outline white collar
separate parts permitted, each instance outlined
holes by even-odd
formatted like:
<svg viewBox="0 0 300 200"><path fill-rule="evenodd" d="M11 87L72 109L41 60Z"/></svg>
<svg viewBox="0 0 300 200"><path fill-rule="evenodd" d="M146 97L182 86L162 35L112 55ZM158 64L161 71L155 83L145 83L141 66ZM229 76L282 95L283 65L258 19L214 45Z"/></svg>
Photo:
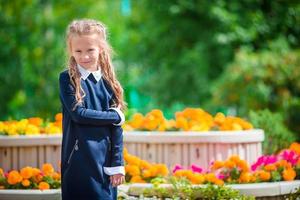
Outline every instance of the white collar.
<svg viewBox="0 0 300 200"><path fill-rule="evenodd" d="M84 80L86 80L91 73L92 73L97 82L101 79L102 75L101 73L101 69L100 68L96 71L91 72L85 69L81 66L78 63L77 66L81 75L81 78Z"/></svg>

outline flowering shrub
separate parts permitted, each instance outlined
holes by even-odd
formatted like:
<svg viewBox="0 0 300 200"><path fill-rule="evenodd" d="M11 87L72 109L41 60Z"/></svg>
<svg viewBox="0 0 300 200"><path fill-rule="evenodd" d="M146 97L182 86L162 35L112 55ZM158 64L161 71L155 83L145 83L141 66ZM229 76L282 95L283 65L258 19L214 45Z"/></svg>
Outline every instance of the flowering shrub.
<svg viewBox="0 0 300 200"><path fill-rule="evenodd" d="M300 144L298 143L291 144L289 149L285 149L281 151L278 155L268 155L259 157L255 163L250 166L245 160L241 160L239 156L233 155L224 161L219 161L217 160L212 163L208 171L204 173L202 169L196 165L192 165L190 170L183 169L180 165L176 165L173 170L173 175L177 177L185 177L192 183L197 184L208 183L212 183L218 185L222 185L225 183L233 184L231 183L254 183L263 182L286 181L291 181L296 179L300 179Z"/></svg>
<svg viewBox="0 0 300 200"><path fill-rule="evenodd" d="M29 135L50 134L54 134L61 133L62 131L62 115L63 114L59 113L55 115L55 122L44 122L42 118L36 117L29 118L27 119L23 119L19 121L7 121L1 122L0 120L0 135L6 135L10 136L21 135Z"/></svg>
<svg viewBox="0 0 300 200"><path fill-rule="evenodd" d="M21 171L13 170L4 173L2 169L0 167L0 188L3 189L38 189L42 190L49 189L53 189L60 188L61 184L61 174L55 171L52 165L48 163L47 163L42 166L42 169L35 168L31 167L25 167L20 170Z"/></svg>
<svg viewBox="0 0 300 200"><path fill-rule="evenodd" d="M187 108L180 112L175 112L175 119L166 120L161 110L155 109L148 113L144 116L139 113L134 114L131 120L126 123L123 127L126 130L137 130L162 131L171 130L194 131L199 131L220 130L224 131L229 130L247 130L253 128L252 124L238 117L226 116L222 113L218 113L214 116L201 109Z"/></svg>

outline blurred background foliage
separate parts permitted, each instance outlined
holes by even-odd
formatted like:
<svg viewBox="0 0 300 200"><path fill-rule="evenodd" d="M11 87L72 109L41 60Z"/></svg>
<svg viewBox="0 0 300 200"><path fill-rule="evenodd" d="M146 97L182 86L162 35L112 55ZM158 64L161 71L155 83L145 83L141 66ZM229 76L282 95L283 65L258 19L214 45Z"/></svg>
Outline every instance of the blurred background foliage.
<svg viewBox="0 0 300 200"><path fill-rule="evenodd" d="M167 118L172 117L173 113L188 106L204 108L213 114L218 111L248 117L251 110L257 118L264 109L270 111L269 117L281 115L282 120L299 140L300 125L300 68L299 64L300 26L300 2L295 0L270 1L266 0L216 1L188 0L162 1L158 2L146 0L87 1L45 0L20 0L16 1L0 1L0 21L2 25L0 32L1 55L0 72L0 87L1 95L0 120L15 119L32 116L51 118L55 113L60 112L60 104L58 94L58 73L65 69L65 29L69 22L76 18L93 18L103 21L109 28L109 39L115 51L114 62L118 76L125 90L125 95L129 108L128 114L138 111L145 113L154 108L163 110Z"/></svg>

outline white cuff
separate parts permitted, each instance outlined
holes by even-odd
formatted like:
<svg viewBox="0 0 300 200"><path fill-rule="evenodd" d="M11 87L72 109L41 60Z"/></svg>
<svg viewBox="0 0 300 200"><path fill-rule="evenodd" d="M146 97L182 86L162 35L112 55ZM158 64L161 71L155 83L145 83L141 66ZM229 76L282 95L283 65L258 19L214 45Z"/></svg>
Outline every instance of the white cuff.
<svg viewBox="0 0 300 200"><path fill-rule="evenodd" d="M125 117L122 111L118 108L109 108L109 110L113 110L117 112L121 119L121 120L118 124L114 124L112 125L118 126L122 126L120 125L124 124L125 120Z"/></svg>
<svg viewBox="0 0 300 200"><path fill-rule="evenodd" d="M110 176L112 175L119 174L123 174L125 177L125 170L124 166L119 166L115 167L102 167L104 168L104 172L108 175Z"/></svg>

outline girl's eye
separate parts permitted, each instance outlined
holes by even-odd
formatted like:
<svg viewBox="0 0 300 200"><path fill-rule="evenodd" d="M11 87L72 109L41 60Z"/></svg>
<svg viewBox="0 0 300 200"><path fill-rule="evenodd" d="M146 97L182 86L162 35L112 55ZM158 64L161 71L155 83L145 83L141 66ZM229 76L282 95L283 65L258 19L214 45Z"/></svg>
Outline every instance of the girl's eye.
<svg viewBox="0 0 300 200"><path fill-rule="evenodd" d="M89 52L90 50L90 52L95 50L93 49L88 49Z"/></svg>
<svg viewBox="0 0 300 200"><path fill-rule="evenodd" d="M79 53L81 52L81 50L77 50L74 52Z"/></svg>

